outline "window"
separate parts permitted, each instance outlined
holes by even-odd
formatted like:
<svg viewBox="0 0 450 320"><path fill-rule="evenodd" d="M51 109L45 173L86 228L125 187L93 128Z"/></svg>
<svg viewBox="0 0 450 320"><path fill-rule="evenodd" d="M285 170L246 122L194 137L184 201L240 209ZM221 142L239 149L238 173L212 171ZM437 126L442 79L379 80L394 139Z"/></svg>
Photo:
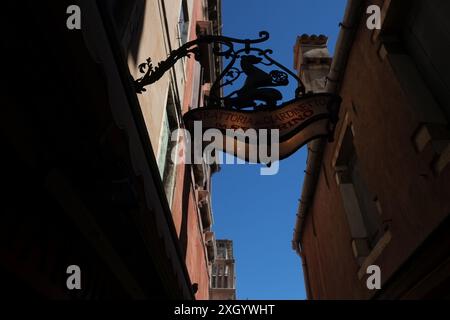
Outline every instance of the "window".
<svg viewBox="0 0 450 320"><path fill-rule="evenodd" d="M163 120L160 144L160 150L158 160L158 165L161 178L164 185L165 191L169 206L171 206L175 184L175 176L176 166L172 161L171 156L173 149L177 147L176 141L171 141L171 136L173 131L179 128L179 124L177 112L177 109L174 102L172 90L170 88L169 91L167 101Z"/></svg>
<svg viewBox="0 0 450 320"><path fill-rule="evenodd" d="M450 1L446 0L427 1L419 0L412 0L404 3L402 10L388 10L386 21L402 21L398 26L388 25L381 35L382 43L382 58L388 57L391 66L411 106L417 114L419 124L413 131L413 140L417 153L421 152L430 145L434 154L430 164L435 174L439 174L447 167L450 162L448 155L450 150L450 143L448 125L450 121L450 66L446 55L450 48L450 24L447 14L450 10ZM398 15L402 15L400 19L396 19Z"/></svg>
<svg viewBox="0 0 450 320"><path fill-rule="evenodd" d="M355 148L353 144L353 134L351 129L348 125L341 140L339 151L335 165L336 173L336 178L341 195L342 201L349 225L352 237L352 245L355 257L361 265L364 259L376 245L383 234L381 217L377 205L376 199L367 186Z"/></svg>
<svg viewBox="0 0 450 320"><path fill-rule="evenodd" d="M223 288L223 267L224 266L220 265L218 267L218 283L217 287L219 288Z"/></svg>
<svg viewBox="0 0 450 320"><path fill-rule="evenodd" d="M225 265L224 268L225 268L224 271L224 288L230 288L229 283L229 266Z"/></svg>
<svg viewBox="0 0 450 320"><path fill-rule="evenodd" d="M182 0L180 14L178 28L180 44L183 45L188 41L189 25L189 15L187 2L186 0Z"/></svg>
<svg viewBox="0 0 450 320"><path fill-rule="evenodd" d="M450 49L450 23L448 17L448 12L450 12L450 1L446 0L435 0L431 1L415 0L412 3L412 9L405 29L403 33L407 48L434 97L442 109L449 122L450 118L450 65L448 62L447 54Z"/></svg>
<svg viewBox="0 0 450 320"><path fill-rule="evenodd" d="M224 284L223 288L227 289L229 288L228 277L226 274L223 278L224 280L223 279Z"/></svg>
<svg viewBox="0 0 450 320"><path fill-rule="evenodd" d="M361 212L364 225L367 233L367 237L371 248L375 246L381 235L381 223L374 199L371 195L361 173L360 166L354 148L348 165L348 169L355 191L356 196Z"/></svg>

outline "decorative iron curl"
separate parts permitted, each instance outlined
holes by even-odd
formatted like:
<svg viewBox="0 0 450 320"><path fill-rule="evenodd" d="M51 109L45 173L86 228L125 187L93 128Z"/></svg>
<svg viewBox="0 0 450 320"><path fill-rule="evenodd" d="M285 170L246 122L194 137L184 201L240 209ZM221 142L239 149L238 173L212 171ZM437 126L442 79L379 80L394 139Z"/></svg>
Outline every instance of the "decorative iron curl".
<svg viewBox="0 0 450 320"><path fill-rule="evenodd" d="M211 106L220 106L225 97L216 96L224 86L233 84L243 72L233 66L242 53L247 55L255 51L259 56L263 56L268 62L260 62L267 66L275 65L298 81L298 86L296 90L296 97L305 93L305 87L299 77L294 73L273 59L269 55L274 52L269 49L264 50L251 46L267 41L270 37L268 31L260 31L258 39L239 39L225 36L205 35L199 37L195 40L188 42L179 48L171 52L166 60L159 62L155 67L150 57L143 63L138 66L139 71L143 76L135 80L134 83L136 92L140 94L146 91L145 87L161 79L165 73L173 67L177 61L185 57L189 57L193 56L199 62L202 49L206 45L214 44L213 50L213 54L220 57L224 57L230 61L213 84L211 88L211 95L209 99ZM282 83L288 79L280 72L274 72L270 74L276 82ZM236 51L234 47L235 44L241 44L245 47ZM225 78L227 80L222 83Z"/></svg>
<svg viewBox="0 0 450 320"><path fill-rule="evenodd" d="M195 40L188 42L179 48L171 52L167 59L158 63L157 67L154 67L150 58L147 59L145 63L140 64L138 67L139 71L144 74L141 78L139 78L134 81L136 92L141 93L146 91L145 87L161 79L164 74L175 65L177 61L184 57L190 57L192 54L198 62L200 59L200 48L202 45L217 44L213 50L214 55L228 58L234 55L234 43L244 44L246 47L254 44L263 42L269 39L269 33L264 31L259 34L260 38L256 39L249 39L243 40L229 37L221 36L207 35L201 36ZM227 50L222 50L222 46L226 46Z"/></svg>

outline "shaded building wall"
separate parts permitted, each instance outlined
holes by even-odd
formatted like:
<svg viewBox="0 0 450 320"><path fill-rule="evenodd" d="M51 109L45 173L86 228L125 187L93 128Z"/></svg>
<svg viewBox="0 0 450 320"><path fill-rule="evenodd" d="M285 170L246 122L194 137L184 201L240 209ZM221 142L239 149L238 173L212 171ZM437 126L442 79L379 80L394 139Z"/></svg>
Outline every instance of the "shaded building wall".
<svg viewBox="0 0 450 320"><path fill-rule="evenodd" d="M209 278L208 259L204 237L204 231L209 230L212 222L212 217L210 201L202 202L196 190L204 190L209 194L211 170L206 164L193 166L182 163L173 166L171 175L167 177L166 166L173 148L181 152L181 147L177 148L176 143L166 145L174 130L183 128L182 115L191 108L201 106L204 93L202 89L205 83L203 72L204 67L214 70L217 66L209 64L209 60L202 60L202 65L193 59L183 58L157 82L148 87L146 92L138 96L142 110L156 154L172 213L172 216L192 283L198 285L197 299L208 299ZM195 40L201 31L200 25L213 25L216 21L210 21L209 11L215 10L220 17L220 2L196 0L172 0L170 1L147 1L137 4L132 15L139 21L141 26L126 24L123 40L124 49L127 53L130 70L134 78L138 78L140 74L137 66L150 57L155 67L158 62L166 59L170 52L178 48L188 41ZM172 115L173 119L169 130L165 129L169 115L169 107L173 108ZM205 219L207 223L202 220L200 206L203 206L203 215L210 216ZM178 142L187 141L181 133L178 137ZM212 27L208 31L211 35L214 31ZM139 9L143 9L144 15Z"/></svg>
<svg viewBox="0 0 450 320"><path fill-rule="evenodd" d="M12 66L7 70L12 76L2 100L6 107L2 109L1 135L7 142L4 171L5 182L9 188L4 206L5 218L1 225L2 239L0 266L6 288L15 297L25 296L69 299L150 298L193 299L196 283L199 288L194 298L207 299L209 282L208 260L203 232L210 227L212 220L209 191L210 174L218 168L181 166L173 172L180 179L169 188L160 174L158 159L161 151L163 116L169 100L176 107L182 108L184 92L193 88L191 72L184 69L186 62L180 62L159 81L148 88L147 94L136 96L132 80L140 76L136 66L151 56L155 64L166 58L171 49L179 48L178 29L181 1L90 1L80 0L73 3L62 1L57 5L44 2L37 4L32 1L8 2L6 8L9 15L3 26L15 27L4 38ZM79 264L82 271L83 291L68 291L65 285L66 269L69 264ZM72 4L80 5L82 15L82 30L68 30L65 24L67 7ZM210 18L202 15L204 2L188 0L189 24L195 27L197 21ZM30 70L36 71L26 79L35 84L24 95L16 84ZM21 186L26 179L29 190L25 193ZM170 189L177 199L166 194ZM188 36L195 39L195 32Z"/></svg>
<svg viewBox="0 0 450 320"><path fill-rule="evenodd" d="M171 51L180 47L178 27L182 4L183 0L152 1L138 0L128 2L112 1L110 5L117 12L128 12L128 15L118 14L123 22L118 23L119 32L122 36L121 40L131 74L135 79L142 76L138 68L139 64L143 63L150 57L155 67L159 61L165 60ZM145 94L138 95L139 100L152 144L158 158L160 151L161 133L165 108L169 94L169 90L171 86L177 103L183 98L185 81L184 66L183 62L178 62L171 71L164 74L160 80L150 86ZM191 8L194 1L190 0ZM123 7L130 7L125 11Z"/></svg>
<svg viewBox="0 0 450 320"><path fill-rule="evenodd" d="M343 100L334 142L326 145L314 197L307 213L302 231L302 247L303 261L307 266L306 276L310 285L310 299L349 298L363 299L382 295L390 289L389 283L395 281L408 259L412 259L416 251L439 225L443 225L450 212L450 166L445 165L445 152L433 145L433 136L428 143L421 143L420 131L424 123L447 123L444 116L433 117L439 110L432 110L437 104L433 97L433 88L428 86L422 73L418 70L411 72L417 67L412 58L413 54L407 50L402 39L405 15L409 12L410 4L406 2L390 5L390 1L373 1L383 7L384 24L381 32L368 30L363 14L350 53L339 93ZM352 144L358 159L360 174L366 185L365 196L371 201L379 222L377 240L370 246L355 238L355 227L350 224L349 211L354 210L344 187L349 184L342 175L346 169L341 167L341 154L346 147L346 134L352 136ZM366 286L366 267L371 264L380 266L382 274L382 292L369 291ZM436 265L415 275L418 281L432 274L430 270L439 266L449 268L441 259ZM393 298L406 297L409 290L418 284L413 282L408 287L401 287ZM445 273L431 281L445 282L449 273ZM419 290L409 297L424 297L428 292ZM395 50L386 37L396 35ZM429 247L428 252L440 250L437 242ZM448 53L450 42L440 44ZM425 264L426 260L418 260L416 269ZM442 135L435 139L448 144ZM442 163L438 168L436 162Z"/></svg>
<svg viewBox="0 0 450 320"><path fill-rule="evenodd" d="M180 261L180 257L172 226L167 220L167 206L160 180L155 179L158 170L147 133L140 125L139 105L118 45L105 2L81 1L75 2L83 9L82 30L68 30L65 25L66 9L72 2L63 1L56 3L27 1L6 3L7 20L1 21L11 28L4 38L11 66L4 70L12 75L2 98L2 141L6 142L2 175L7 188L6 199L3 203L2 240L0 266L5 292L16 298L39 297L59 299L152 298L193 299L193 292L184 261ZM82 290L70 290L66 286L66 268L73 263L81 267ZM25 92L15 84L29 72L27 79L33 84Z"/></svg>
<svg viewBox="0 0 450 320"><path fill-rule="evenodd" d="M209 299L209 276L208 261L204 237L204 227L201 220L199 208L199 200L195 191L196 184L202 185L194 176L192 166L181 164L177 166L173 212L174 221L183 247L186 252L186 263L193 283L198 283L198 291L196 295L197 299ZM201 73L201 65L194 59L186 59L186 78L191 80L185 82L185 93L182 102L182 113L188 112L190 107L198 107L192 105L193 96L201 94L199 90L202 84ZM204 14L205 10L202 0L193 1L192 14L192 23L190 24L189 39L191 41L197 38L198 26L198 22L207 20L209 18ZM200 169L209 170L206 165ZM210 176L205 179L209 182ZM179 139L185 139L184 136Z"/></svg>

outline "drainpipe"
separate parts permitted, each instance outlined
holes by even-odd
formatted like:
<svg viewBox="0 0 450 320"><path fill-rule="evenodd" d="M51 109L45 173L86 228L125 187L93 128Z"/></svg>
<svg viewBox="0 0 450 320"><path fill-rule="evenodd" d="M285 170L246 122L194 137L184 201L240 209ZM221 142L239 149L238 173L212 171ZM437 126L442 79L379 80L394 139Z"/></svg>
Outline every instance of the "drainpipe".
<svg viewBox="0 0 450 320"><path fill-rule="evenodd" d="M304 281L307 297L308 300L312 299L312 296L310 284L310 280L307 262L306 257L303 253L302 248L300 242L298 244L297 250L301 258L302 264L302 268L304 276Z"/></svg>
<svg viewBox="0 0 450 320"><path fill-rule="evenodd" d="M301 244L301 235L305 219L313 199L321 167L324 148L327 143L327 139L316 139L308 145L308 155L306 172L303 185L301 197L298 208L295 228L292 243L292 247L299 255L302 258L305 277L305 283L308 294L308 298L312 298L310 294L308 270ZM326 92L336 94L339 92L341 81L343 77L350 52L362 14L364 1L360 0L348 0L343 21L340 25L341 28L336 46L332 64L327 79Z"/></svg>

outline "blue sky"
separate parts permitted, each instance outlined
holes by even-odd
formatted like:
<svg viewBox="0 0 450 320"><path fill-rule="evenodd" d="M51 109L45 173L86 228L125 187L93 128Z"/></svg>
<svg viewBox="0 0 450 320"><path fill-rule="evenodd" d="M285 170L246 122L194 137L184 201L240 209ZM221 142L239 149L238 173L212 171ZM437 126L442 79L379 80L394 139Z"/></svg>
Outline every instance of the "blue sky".
<svg viewBox="0 0 450 320"><path fill-rule="evenodd" d="M260 165L222 165L221 171L214 175L212 187L214 219L214 230L218 239L230 239L234 241L234 252L236 261L237 299L306 299L300 259L291 248L291 243L306 162L306 146L291 157L281 162L279 174L272 176L260 176ZM270 48L274 50L272 57L293 70L293 49L297 35L305 33L329 35L329 49L333 52L339 30L338 25L343 17L346 0L223 0L223 35L240 38L256 38L261 30L270 32L271 39L259 47ZM294 86L282 91L286 100L293 97Z"/></svg>

